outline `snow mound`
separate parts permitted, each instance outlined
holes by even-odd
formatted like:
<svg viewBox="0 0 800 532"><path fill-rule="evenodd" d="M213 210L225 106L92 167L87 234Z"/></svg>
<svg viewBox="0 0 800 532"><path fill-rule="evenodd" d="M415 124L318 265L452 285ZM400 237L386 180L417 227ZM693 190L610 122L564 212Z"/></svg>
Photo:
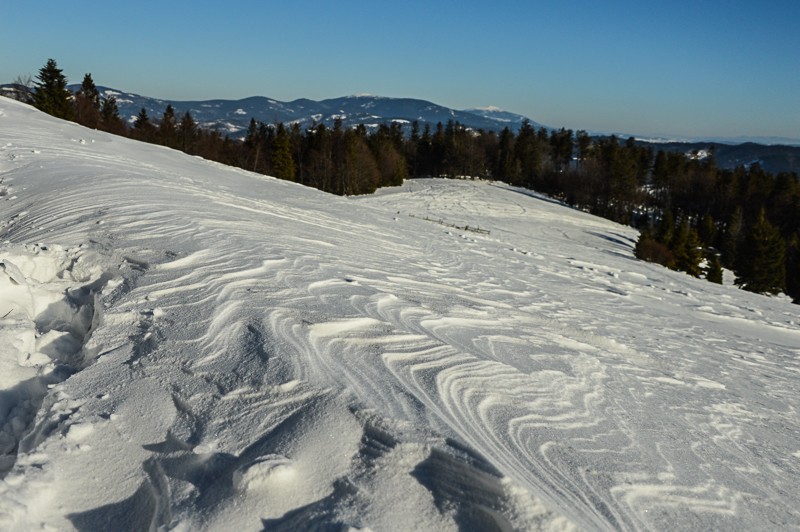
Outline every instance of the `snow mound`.
<svg viewBox="0 0 800 532"><path fill-rule="evenodd" d="M104 270L97 254L87 248L65 249L59 246L29 245L2 245L0 249L0 292L4 296L0 302L0 386L3 391L0 395L0 472L5 473L13 466L21 439L27 432L49 388L90 364L93 354L86 346L92 332L100 324L102 313L96 301L99 294L114 276Z"/></svg>

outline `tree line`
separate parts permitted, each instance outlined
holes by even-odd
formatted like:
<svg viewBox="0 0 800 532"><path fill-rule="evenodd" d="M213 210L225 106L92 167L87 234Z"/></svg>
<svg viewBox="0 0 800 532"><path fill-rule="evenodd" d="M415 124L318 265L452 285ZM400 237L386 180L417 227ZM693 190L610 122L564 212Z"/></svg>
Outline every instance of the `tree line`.
<svg viewBox="0 0 800 532"><path fill-rule="evenodd" d="M365 127L344 128L338 119L330 128L321 123L303 129L297 124L267 124L251 119L244 139L233 139L215 130L199 127L188 111L178 117L170 104L159 117L150 117L143 108L130 125L121 118L113 95L102 99L89 73L73 95L62 72L51 58L39 72L35 85L28 90L21 84L20 97L52 115L123 136L171 147L194 155L342 195L368 194L380 187L400 185L405 179L431 176L493 179L552 195L570 206L640 229L641 235L634 251L638 257L715 282L722 282L722 266L734 271L738 286L757 293L786 293L800 303L800 186L796 173L767 174L758 164L731 170L717 167L713 151L706 156L658 151L631 138L592 137L584 131L537 129L527 121L515 132L508 128L498 132L472 129L453 121L433 127L413 122L408 133L398 123L384 124L370 131Z"/></svg>

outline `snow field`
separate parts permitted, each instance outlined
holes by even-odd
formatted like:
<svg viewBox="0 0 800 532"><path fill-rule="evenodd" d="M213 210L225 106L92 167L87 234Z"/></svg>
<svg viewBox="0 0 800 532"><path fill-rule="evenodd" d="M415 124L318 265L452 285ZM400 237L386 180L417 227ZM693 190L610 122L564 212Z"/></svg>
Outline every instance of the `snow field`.
<svg viewBox="0 0 800 532"><path fill-rule="evenodd" d="M800 335L795 308L782 298L765 298L698 280L632 258L635 231L564 207L530 192L484 182L420 180L362 198L342 198L58 122L10 101L0 99L0 176L10 193L0 198L0 317L2 383L0 419L5 475L0 486L0 526L6 529L104 529L127 522L131 529L162 528L181 530L344 528L439 530L472 529L762 529L798 526L800 427L797 410ZM486 234L456 228L481 227Z"/></svg>

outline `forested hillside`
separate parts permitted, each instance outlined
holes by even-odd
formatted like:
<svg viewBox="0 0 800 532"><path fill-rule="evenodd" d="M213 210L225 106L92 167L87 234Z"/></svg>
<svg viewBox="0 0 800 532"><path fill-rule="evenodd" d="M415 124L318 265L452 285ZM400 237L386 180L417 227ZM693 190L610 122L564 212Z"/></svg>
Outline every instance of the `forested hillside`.
<svg viewBox="0 0 800 532"><path fill-rule="evenodd" d="M667 149L655 151L653 146L618 137L592 138L585 131L549 130L524 123L517 132L476 130L451 120L434 128L413 123L407 135L399 123L381 124L372 132L362 125L348 129L338 120L331 128L320 123L303 130L298 124L266 124L252 119L244 141L232 139L217 131L200 128L188 111L178 117L170 104L160 116L149 116L144 107L130 126L121 118L114 97L101 98L89 73L77 93L67 91L67 81L52 59L40 71L32 92L20 94L41 110L84 125L179 150L211 160L292 181L338 195L368 194L383 186L399 186L406 178L436 177L492 179L546 193L576 208L639 228L643 232L637 250L638 257L720 283L722 266L734 270L738 286L759 293L786 293L800 301L800 186L797 173L770 174L757 163L726 170L717 166L714 146L702 156Z"/></svg>

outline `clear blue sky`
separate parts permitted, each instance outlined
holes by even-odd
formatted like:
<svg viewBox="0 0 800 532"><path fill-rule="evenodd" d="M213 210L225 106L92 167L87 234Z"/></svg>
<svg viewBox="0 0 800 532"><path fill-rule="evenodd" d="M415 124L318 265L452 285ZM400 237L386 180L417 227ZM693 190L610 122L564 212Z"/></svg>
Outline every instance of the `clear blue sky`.
<svg viewBox="0 0 800 532"><path fill-rule="evenodd" d="M454 108L497 106L549 125L603 132L692 136L779 136L800 138L800 0L724 0L628 1L620 0L418 1L386 2L345 0L247 1L37 1L7 1L0 9L0 82L9 82L23 74L35 75L48 58L54 58L72 83L79 83L86 72L91 72L96 83L163 99L232 99L261 94L284 101L302 97L321 99L358 93L421 98Z"/></svg>

